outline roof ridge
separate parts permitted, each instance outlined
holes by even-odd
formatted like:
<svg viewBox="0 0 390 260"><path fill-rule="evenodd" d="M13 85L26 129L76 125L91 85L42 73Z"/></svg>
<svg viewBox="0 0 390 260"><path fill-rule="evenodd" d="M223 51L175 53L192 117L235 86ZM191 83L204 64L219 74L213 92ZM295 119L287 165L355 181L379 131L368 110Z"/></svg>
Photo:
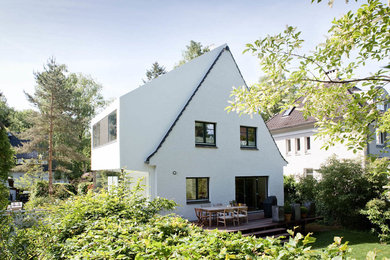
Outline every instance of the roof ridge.
<svg viewBox="0 0 390 260"><path fill-rule="evenodd" d="M164 142L169 135L173 128L176 124L180 118L184 111L186 109L190 102L193 98L214 66L222 54L225 50L230 51L228 46L226 45L228 44L225 44L219 47L223 47L222 48L207 71L198 85L195 89L190 97L170 127L164 136L155 150L146 158L145 163L149 163L150 162L150 158L154 156L161 147Z"/></svg>

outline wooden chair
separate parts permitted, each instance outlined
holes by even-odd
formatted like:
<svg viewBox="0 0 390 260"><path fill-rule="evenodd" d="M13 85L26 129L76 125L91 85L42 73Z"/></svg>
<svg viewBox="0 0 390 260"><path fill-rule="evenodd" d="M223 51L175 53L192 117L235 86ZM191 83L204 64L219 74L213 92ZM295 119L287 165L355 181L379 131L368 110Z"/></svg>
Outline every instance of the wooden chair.
<svg viewBox="0 0 390 260"><path fill-rule="evenodd" d="M248 213L247 209L238 209L236 213L236 215L238 219L238 223L239 225L240 221L241 218L246 219L246 223L248 223Z"/></svg>
<svg viewBox="0 0 390 260"><path fill-rule="evenodd" d="M209 219L209 217L202 209L196 208L195 209L194 208L195 212L195 213L198 220L198 224L203 225L207 224Z"/></svg>
<svg viewBox="0 0 390 260"><path fill-rule="evenodd" d="M232 209L226 209L222 212L218 212L217 215L217 227L219 223L223 223L225 228L226 226L226 224L229 219L229 221L231 220L233 224L234 227L235 225L235 221L236 223L238 219L234 210Z"/></svg>

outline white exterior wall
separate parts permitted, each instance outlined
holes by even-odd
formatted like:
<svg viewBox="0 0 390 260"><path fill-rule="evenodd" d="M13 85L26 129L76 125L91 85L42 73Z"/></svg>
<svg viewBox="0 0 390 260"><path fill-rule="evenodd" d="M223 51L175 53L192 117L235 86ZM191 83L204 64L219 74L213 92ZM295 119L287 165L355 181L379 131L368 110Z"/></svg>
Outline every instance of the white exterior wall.
<svg viewBox="0 0 390 260"><path fill-rule="evenodd" d="M304 168L310 168L314 169L314 178L320 178L320 174L315 170L320 168L323 163L325 163L328 158L335 155L340 159L356 159L361 160L365 152L361 151L355 154L345 146L341 144L334 145L327 150L321 148L324 144L324 140L315 137L315 127L306 128L306 129L295 130L283 133L273 134L273 136L281 153L288 162L288 165L284 167L283 171L285 175L292 175L296 177L304 177ZM310 136L311 142L311 147L310 151L305 151L305 138ZM301 150L298 154L296 151L296 138L300 138ZM286 140L291 139L291 152L287 154Z"/></svg>
<svg viewBox="0 0 390 260"><path fill-rule="evenodd" d="M116 170L120 169L120 151L119 147L121 130L120 132L121 125L121 121L119 119L121 114L119 107L119 98L112 103L102 112L94 118L91 122L91 135L93 139L93 130L92 132L93 125L115 110L117 110L117 135L117 139L113 141L103 145L94 148L93 145L91 151L91 170Z"/></svg>
<svg viewBox="0 0 390 260"><path fill-rule="evenodd" d="M157 185L156 190L158 196L174 200L181 205L178 209L177 213L191 220L195 219L194 207L199 207L199 204L186 204L186 177L209 177L209 198L211 203L222 203L226 204L230 201L235 199L235 176L268 176L268 195L277 195L278 204L283 205L284 201L282 168L285 163L261 117L257 115L251 116L240 116L235 113L228 114L225 110L232 86L242 86L244 83L233 61L231 54L225 50L186 109L161 148L151 159L150 164L156 166L155 176ZM216 122L216 148L195 147L195 121ZM257 127L257 144L258 150L246 150L240 149L240 125ZM177 171L176 176L171 172Z"/></svg>

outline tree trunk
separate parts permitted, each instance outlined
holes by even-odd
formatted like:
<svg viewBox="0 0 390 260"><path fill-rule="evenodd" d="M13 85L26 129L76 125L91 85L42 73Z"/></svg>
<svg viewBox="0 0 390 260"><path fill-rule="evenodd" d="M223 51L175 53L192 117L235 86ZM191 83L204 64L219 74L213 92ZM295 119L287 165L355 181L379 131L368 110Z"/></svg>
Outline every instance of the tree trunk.
<svg viewBox="0 0 390 260"><path fill-rule="evenodd" d="M53 150L53 106L54 100L53 93L51 93L50 113L49 136L49 157L48 161L49 185L48 185L50 197L53 193L53 175L52 170Z"/></svg>

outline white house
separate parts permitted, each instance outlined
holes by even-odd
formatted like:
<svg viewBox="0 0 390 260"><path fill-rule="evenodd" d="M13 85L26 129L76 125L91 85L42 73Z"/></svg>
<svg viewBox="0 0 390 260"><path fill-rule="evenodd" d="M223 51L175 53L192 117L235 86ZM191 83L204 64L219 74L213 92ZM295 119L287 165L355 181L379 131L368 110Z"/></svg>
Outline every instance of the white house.
<svg viewBox="0 0 390 260"><path fill-rule="evenodd" d="M325 144L325 139L315 138L317 131L315 124L316 120L312 117L304 118L301 110L299 110L303 105L302 98L296 101L296 106L290 109L275 115L270 119L266 123L277 144L279 149L288 163L284 168L284 175L294 175L296 178L301 177L312 176L319 179L322 176L317 171L328 158L335 155L340 159L351 159L362 160L368 155L375 155L379 157L389 156L389 153L384 153L386 137L386 133L377 133L376 140L371 142L362 150L355 153L342 144L337 144L331 147L327 150L321 148Z"/></svg>
<svg viewBox="0 0 390 260"><path fill-rule="evenodd" d="M225 109L232 87L246 85L227 45L223 45L171 71L120 97L92 121L93 138L92 143L92 170L116 170L125 169L132 177L144 177L144 182L147 186L146 195L152 198L158 196L174 200L181 205L176 212L189 220L195 219L194 208L202 204L227 203L232 200L247 204L251 211L261 210L263 200L268 196L273 195L277 196L278 204L283 204L283 168L286 164L265 124L260 116L240 116L234 113L227 113Z"/></svg>

